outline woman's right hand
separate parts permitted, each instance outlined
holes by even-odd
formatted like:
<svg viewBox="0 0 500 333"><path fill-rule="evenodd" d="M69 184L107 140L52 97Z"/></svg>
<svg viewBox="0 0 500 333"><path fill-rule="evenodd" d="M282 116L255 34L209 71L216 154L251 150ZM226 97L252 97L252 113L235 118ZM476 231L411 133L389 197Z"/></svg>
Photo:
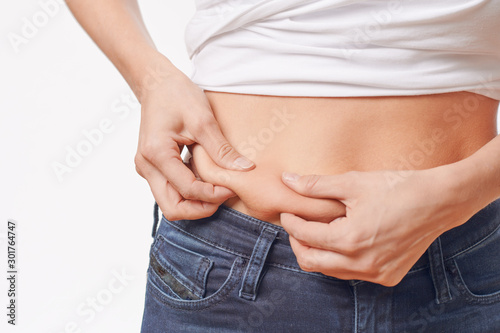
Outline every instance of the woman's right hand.
<svg viewBox="0 0 500 333"><path fill-rule="evenodd" d="M199 143L206 151L217 165L229 170L246 171L253 169L255 165L236 151L229 143L223 135L215 118L204 92L179 70L166 61L165 67L156 67L154 77L145 78L141 93L141 119L138 149L135 159L136 169L139 174L148 181L154 197L165 217L170 220L203 218L212 215L223 202L229 198L236 194L226 187L218 186L198 180L190 169L183 163L180 154L184 146Z"/></svg>
<svg viewBox="0 0 500 333"><path fill-rule="evenodd" d="M227 169L244 171L254 169L254 164L243 157L229 144L222 134L203 91L181 72L172 65L156 48L143 21L137 0L74 0L66 2L77 20L121 73L136 95L142 106L142 111L138 150L135 158L136 168L139 174L148 181L154 196L164 215L171 220L184 218L191 219L210 216L223 201L236 194L224 187L217 186L197 180L191 171L183 163L180 156L183 147L197 142L202 145L216 164Z"/></svg>

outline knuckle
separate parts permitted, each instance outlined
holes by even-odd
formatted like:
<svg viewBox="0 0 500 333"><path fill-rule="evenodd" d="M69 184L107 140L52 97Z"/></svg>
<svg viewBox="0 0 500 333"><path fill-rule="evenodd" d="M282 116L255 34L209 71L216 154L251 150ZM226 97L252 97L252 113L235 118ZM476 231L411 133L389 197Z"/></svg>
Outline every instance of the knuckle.
<svg viewBox="0 0 500 333"><path fill-rule="evenodd" d="M300 229L302 228L293 228L289 230L288 231L288 232L291 236L297 240L302 241L304 241L304 232Z"/></svg>
<svg viewBox="0 0 500 333"><path fill-rule="evenodd" d="M312 272L314 266L312 260L307 256L303 254L297 256L297 261L299 265L300 268L304 271L308 272Z"/></svg>
<svg viewBox="0 0 500 333"><path fill-rule="evenodd" d="M170 221L174 221L182 218L182 214L178 205L169 202L163 206L165 207L163 209L160 205L161 210L163 215L166 219Z"/></svg>
<svg viewBox="0 0 500 333"><path fill-rule="evenodd" d="M365 258L365 259L359 261L359 268L360 272L367 276L369 276L372 280L376 280L380 278L380 275L377 267L374 260L371 258Z"/></svg>
<svg viewBox="0 0 500 333"><path fill-rule="evenodd" d="M190 200L195 200L206 199L212 195L213 195L213 185L211 189L210 189L203 183L199 181L195 180L188 185L183 186L178 189L179 194L185 199Z"/></svg>
<svg viewBox="0 0 500 333"><path fill-rule="evenodd" d="M230 142L225 142L221 144L218 150L217 155L221 160L227 159L233 152L234 151L232 146L228 143Z"/></svg>
<svg viewBox="0 0 500 333"><path fill-rule="evenodd" d="M178 191L182 198L189 200L195 199L193 190L189 187L187 188L180 188Z"/></svg>
<svg viewBox="0 0 500 333"><path fill-rule="evenodd" d="M378 278L374 281L377 283L382 285L386 287L393 287L395 286L400 282L402 278L400 278L397 276L393 274L379 274Z"/></svg>
<svg viewBox="0 0 500 333"><path fill-rule="evenodd" d="M318 175L310 175L312 176L305 177L305 179L303 185L303 190L305 194L311 194L314 190L317 185L318 181L320 180L320 176Z"/></svg>
<svg viewBox="0 0 500 333"><path fill-rule="evenodd" d="M138 174L142 177L146 179L150 174L150 169L148 163L141 154L136 154L134 158L135 169Z"/></svg>
<svg viewBox="0 0 500 333"><path fill-rule="evenodd" d="M385 280L387 281L382 281L380 284L386 287L393 287L397 285L399 283L395 280Z"/></svg>
<svg viewBox="0 0 500 333"><path fill-rule="evenodd" d="M172 211L171 207L167 206L166 206L162 203L163 204L159 204L160 209L161 213L165 218L166 219L171 221L175 219L175 217L173 213L172 215Z"/></svg>
<svg viewBox="0 0 500 333"><path fill-rule="evenodd" d="M145 177L138 165L136 163L135 169L137 174L138 174L142 177L145 178Z"/></svg>
<svg viewBox="0 0 500 333"><path fill-rule="evenodd" d="M358 254L359 253L359 249L357 245L357 244L350 242L345 242L342 248L342 252L349 256L353 256Z"/></svg>
<svg viewBox="0 0 500 333"><path fill-rule="evenodd" d="M145 142L143 142L139 145L138 152L143 158L147 160L151 160L157 153L161 148L159 147L161 147L160 143L156 140L149 140Z"/></svg>
<svg viewBox="0 0 500 333"><path fill-rule="evenodd" d="M360 244L358 236L354 235L350 234L352 235L347 235L346 234L344 243L342 245L342 252L343 252L348 255L352 255L352 256L360 254L362 252L363 248Z"/></svg>
<svg viewBox="0 0 500 333"><path fill-rule="evenodd" d="M200 115L199 114L196 118L195 117L191 123L191 130L195 135L204 132L208 129L209 129L213 128L214 124L216 124L214 117L210 114L204 113Z"/></svg>
<svg viewBox="0 0 500 333"><path fill-rule="evenodd" d="M203 217L208 217L212 215L217 211L218 207L217 205L213 205L209 207L204 207L204 213Z"/></svg>
<svg viewBox="0 0 500 333"><path fill-rule="evenodd" d="M142 156L138 153L136 153L134 157L134 163L136 167L139 167L142 163Z"/></svg>
<svg viewBox="0 0 500 333"><path fill-rule="evenodd" d="M177 219L177 217L173 214L169 212L163 212L163 216L166 217L164 218L170 221L173 221Z"/></svg>
<svg viewBox="0 0 500 333"><path fill-rule="evenodd" d="M138 154L136 154L134 158L134 161L136 172L142 176L143 176L142 173L141 173L144 166L144 161L142 160L142 156L141 156Z"/></svg>
<svg viewBox="0 0 500 333"><path fill-rule="evenodd" d="M401 269L401 266L393 262L386 264L382 269L382 265L378 265L379 269L378 273L379 279L378 283L387 287L393 287L400 283L405 276L407 272Z"/></svg>

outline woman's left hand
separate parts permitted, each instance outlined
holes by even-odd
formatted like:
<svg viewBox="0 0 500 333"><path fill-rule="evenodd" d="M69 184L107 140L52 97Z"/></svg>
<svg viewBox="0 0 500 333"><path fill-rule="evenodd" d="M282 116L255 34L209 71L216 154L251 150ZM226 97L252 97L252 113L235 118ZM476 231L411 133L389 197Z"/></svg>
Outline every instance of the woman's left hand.
<svg viewBox="0 0 500 333"><path fill-rule="evenodd" d="M283 182L289 187L300 194L309 197L337 199L346 205L346 215L328 223L307 221L298 216L287 213L281 213L281 223L290 236L290 243L302 270L318 272L342 279L352 279L363 280L389 286L397 285L434 240L442 233L467 221L476 212L467 204L458 204L456 194L450 185L451 176L444 167L422 170L398 171L379 171L369 172L351 171L343 174L322 176L315 175L301 176L283 173Z"/></svg>

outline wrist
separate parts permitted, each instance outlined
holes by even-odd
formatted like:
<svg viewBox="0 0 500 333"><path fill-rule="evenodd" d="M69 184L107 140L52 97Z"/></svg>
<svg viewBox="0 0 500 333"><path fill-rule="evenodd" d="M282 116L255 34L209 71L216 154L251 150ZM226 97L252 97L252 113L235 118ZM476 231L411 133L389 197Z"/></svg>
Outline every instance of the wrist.
<svg viewBox="0 0 500 333"><path fill-rule="evenodd" d="M492 181L485 172L478 167L478 161L472 156L450 164L440 166L428 170L434 173L433 178L440 189L438 192L439 198L443 206L455 211L459 214L457 217L466 217L466 219L462 218L457 218L454 223L452 220L449 229L462 224L470 217L479 211L492 201L496 199L492 193L489 193L487 184Z"/></svg>
<svg viewBox="0 0 500 333"><path fill-rule="evenodd" d="M139 101L141 103L143 98L153 91L171 76L178 75L182 72L173 65L164 55L153 49L152 49L134 58L134 63L124 64L122 73L131 88Z"/></svg>

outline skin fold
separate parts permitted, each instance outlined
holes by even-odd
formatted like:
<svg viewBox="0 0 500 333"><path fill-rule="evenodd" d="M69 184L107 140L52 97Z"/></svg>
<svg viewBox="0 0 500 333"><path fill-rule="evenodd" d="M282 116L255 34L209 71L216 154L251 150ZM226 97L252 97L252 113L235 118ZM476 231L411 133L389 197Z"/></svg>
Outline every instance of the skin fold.
<svg viewBox="0 0 500 333"><path fill-rule="evenodd" d="M341 98L303 98L247 95L211 92L206 92L212 109L224 135L237 150L257 164L254 170L244 173L218 168L199 144L192 147L193 160L202 180L229 188L238 195L226 201L225 205L271 223L280 224L279 214L283 212L293 213L309 220L330 221L345 214L345 206L337 200L308 198L300 195L285 185L280 178L283 171L304 174L331 175L354 171L426 169L458 161L470 155L496 136L496 101L477 95L465 92L436 95L409 97Z"/></svg>
<svg viewBox="0 0 500 333"><path fill-rule="evenodd" d="M222 131L231 144L256 163L255 169L244 173L226 170L216 165L200 144L189 147L192 155L189 165L199 179L231 189L238 195L227 200L225 205L268 222L282 225L289 234L292 248L302 269L345 279L358 279L390 286L396 285L436 238L445 231L462 224L493 199L500 197L498 173L498 141L496 125L498 102L485 97L466 92L410 97L347 98L291 98L206 92Z"/></svg>

